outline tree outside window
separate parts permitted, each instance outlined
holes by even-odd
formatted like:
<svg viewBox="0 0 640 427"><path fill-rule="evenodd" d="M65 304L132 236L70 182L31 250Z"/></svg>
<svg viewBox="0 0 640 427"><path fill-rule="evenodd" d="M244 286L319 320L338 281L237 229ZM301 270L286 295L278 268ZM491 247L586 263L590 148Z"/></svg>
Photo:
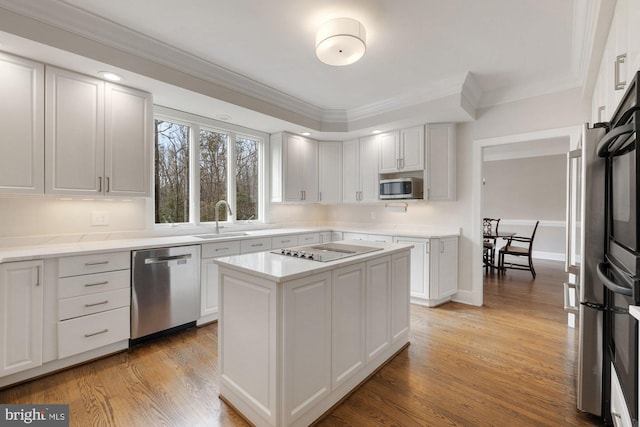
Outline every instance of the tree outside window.
<svg viewBox="0 0 640 427"><path fill-rule="evenodd" d="M215 221L215 204L220 200L227 200L228 135L208 130L200 130L200 222ZM219 219L223 221L227 221L227 210L220 209L219 215Z"/></svg>
<svg viewBox="0 0 640 427"><path fill-rule="evenodd" d="M189 127L167 121L155 120L155 223L181 223L189 221Z"/></svg>
<svg viewBox="0 0 640 427"><path fill-rule="evenodd" d="M155 223L199 223L215 221L215 204L222 199L232 203L233 221L260 220L260 180L262 139L225 130L214 130L189 119L189 124L174 123L171 119L158 118L155 122ZM220 208L219 213L219 221L230 221L227 210ZM200 212L190 212L190 200L200 205L194 210ZM190 173L190 161L199 168L199 172ZM198 137L190 150L190 135ZM189 179L199 179L199 183L190 183Z"/></svg>
<svg viewBox="0 0 640 427"><path fill-rule="evenodd" d="M238 220L253 220L258 218L259 168L259 142L245 137L237 136L236 141L236 207Z"/></svg>

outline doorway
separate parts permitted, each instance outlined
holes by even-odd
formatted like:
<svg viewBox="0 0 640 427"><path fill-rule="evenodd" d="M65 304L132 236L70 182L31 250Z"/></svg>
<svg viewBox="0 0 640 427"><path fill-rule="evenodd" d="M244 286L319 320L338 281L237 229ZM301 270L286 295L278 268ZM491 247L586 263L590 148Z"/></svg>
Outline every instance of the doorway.
<svg viewBox="0 0 640 427"><path fill-rule="evenodd" d="M472 186L473 184L472 209L473 222L472 227L473 234L472 277L472 292L475 304L483 305L483 280L482 257L482 223L484 198L483 189L483 160L486 153L504 151L517 151L526 146L528 150L544 149L545 144L549 144L549 141L561 139L570 141L568 146L572 147L577 143L581 130L580 126L567 127L493 138L474 140L473 153Z"/></svg>

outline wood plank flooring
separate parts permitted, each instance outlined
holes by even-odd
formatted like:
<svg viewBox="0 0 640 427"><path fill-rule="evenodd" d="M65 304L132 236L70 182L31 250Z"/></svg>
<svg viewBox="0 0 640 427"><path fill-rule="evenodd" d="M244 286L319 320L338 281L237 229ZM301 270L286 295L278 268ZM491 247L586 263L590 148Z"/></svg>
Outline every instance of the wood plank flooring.
<svg viewBox="0 0 640 427"><path fill-rule="evenodd" d="M599 425L599 420L575 410L574 363L577 347L575 332L565 326L566 316L562 309L562 283L565 278L560 262L536 261L537 278L533 281L527 271L508 272L506 276L487 276L485 283L485 306L476 308L454 302L430 309L412 305L410 346L317 424L321 426L564 426ZM217 323L145 344L125 352L62 372L0 391L0 403L68 403L70 407L71 426L247 426L239 416L218 398L217 357Z"/></svg>

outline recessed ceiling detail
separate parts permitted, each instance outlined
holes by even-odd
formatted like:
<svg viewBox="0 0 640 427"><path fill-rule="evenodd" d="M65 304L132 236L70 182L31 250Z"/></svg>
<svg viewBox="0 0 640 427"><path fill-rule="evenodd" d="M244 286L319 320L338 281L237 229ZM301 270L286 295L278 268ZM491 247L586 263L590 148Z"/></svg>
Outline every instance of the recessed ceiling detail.
<svg viewBox="0 0 640 427"><path fill-rule="evenodd" d="M284 0L277 5L259 0L248 0L254 13L248 15L233 2L195 2L189 8L169 0L158 0L150 20L149 2L131 2L127 0L50 0L44 1L0 0L0 27L3 31L66 51L284 121L321 132L351 132L358 129L386 128L388 123L474 120L477 108L583 86L598 59L592 60L594 38L605 33L598 15L604 4L601 0L524 0L520 2L505 0L428 2L373 0L365 2L348 0ZM320 22L350 15L366 29L367 55L349 67L328 67L318 61L312 49ZM316 22L301 22L300 16L323 17ZM212 24L208 16L225 16Z"/></svg>

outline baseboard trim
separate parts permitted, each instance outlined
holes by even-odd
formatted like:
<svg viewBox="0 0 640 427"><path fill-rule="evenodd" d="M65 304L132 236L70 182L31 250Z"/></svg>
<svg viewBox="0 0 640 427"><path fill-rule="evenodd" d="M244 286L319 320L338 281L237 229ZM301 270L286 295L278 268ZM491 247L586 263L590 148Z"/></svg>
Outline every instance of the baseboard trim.
<svg viewBox="0 0 640 427"><path fill-rule="evenodd" d="M459 290L452 298L453 301L470 305L479 306L483 306L483 295L482 291L478 292L463 290Z"/></svg>

